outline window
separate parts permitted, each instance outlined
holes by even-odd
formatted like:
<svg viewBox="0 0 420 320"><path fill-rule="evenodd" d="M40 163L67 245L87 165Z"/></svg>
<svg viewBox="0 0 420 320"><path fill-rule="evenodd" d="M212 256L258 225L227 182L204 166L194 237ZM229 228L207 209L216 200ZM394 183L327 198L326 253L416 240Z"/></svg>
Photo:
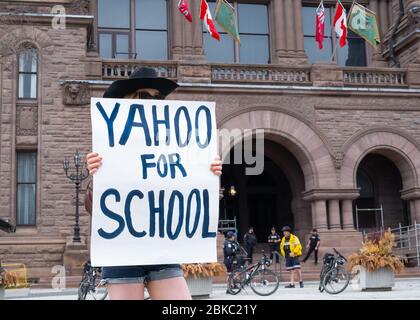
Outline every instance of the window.
<svg viewBox="0 0 420 320"><path fill-rule="evenodd" d="M335 11L335 6L329 7L325 7L325 28L323 45L323 49L319 49L318 44L315 40L315 31L316 7L303 6L302 11L302 18L304 38L304 45L306 53L308 57L308 62L312 63L315 61L336 61L338 65L345 66L367 66L366 55L365 41L360 37L348 29L346 46L341 48L338 43L338 39L333 28L333 22ZM336 50L333 49L337 46Z"/></svg>
<svg viewBox="0 0 420 320"><path fill-rule="evenodd" d="M167 0L98 0L98 13L99 47L100 56L104 58L136 58L148 60L168 60L168 34L167 11Z"/></svg>
<svg viewBox="0 0 420 320"><path fill-rule="evenodd" d="M221 38L220 43L213 39L204 27L204 49L209 61L233 63L238 62L250 64L270 64L269 42L268 7L264 4L237 3L236 1L231 3L235 8L238 15L238 25L241 42L240 45L235 41L225 32L219 26L218 28ZM214 17L216 2L208 2L212 13L213 19Z"/></svg>
<svg viewBox="0 0 420 320"><path fill-rule="evenodd" d="M16 198L17 218L17 225L35 225L36 207L36 152L17 152L17 194Z"/></svg>
<svg viewBox="0 0 420 320"><path fill-rule="evenodd" d="M37 52L35 48L28 48L23 50L19 53L18 60L19 75L18 82L18 99L37 99Z"/></svg>

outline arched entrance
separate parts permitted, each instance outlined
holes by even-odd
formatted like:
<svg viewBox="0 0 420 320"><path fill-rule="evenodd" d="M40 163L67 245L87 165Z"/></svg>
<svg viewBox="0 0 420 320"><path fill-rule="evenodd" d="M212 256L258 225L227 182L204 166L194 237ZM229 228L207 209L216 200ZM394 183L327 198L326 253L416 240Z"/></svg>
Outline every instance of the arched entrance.
<svg viewBox="0 0 420 320"><path fill-rule="evenodd" d="M284 224L290 222L294 228L294 232L303 240L312 227L325 230L327 226L326 200L331 191L338 189L338 183L333 153L326 138L311 122L301 115L282 108L278 106L266 107L260 107L242 108L239 112L231 114L217 124L222 137L227 134L230 138L220 143L220 150L223 159L228 159L231 149L245 138L249 138L250 133L243 130L264 130L263 140L265 146L263 151L265 164L267 168L262 177L252 178L244 176L239 165L224 168L222 182L228 190L233 183L238 192L234 197L230 197L228 193L221 202L221 219L226 210L227 217L233 218L237 213L240 221L239 229L241 238L249 225L254 221L265 230L257 230L262 242L266 242L268 234L272 225L277 223L279 228ZM264 216L258 217L253 211L262 212ZM253 191L255 184L259 185L259 192ZM275 211L273 216L265 212ZM251 202L257 202L254 206L249 207ZM256 220L266 221L264 223L256 222ZM235 171L237 174L228 174Z"/></svg>
<svg viewBox="0 0 420 320"><path fill-rule="evenodd" d="M395 228L400 224L407 225L410 223L406 201L402 200L400 192L403 187L401 174L393 162L383 155L371 153L365 156L360 163L356 173L357 185L360 191L360 196L355 201L355 220L358 225L357 227L362 230L375 230L388 227ZM383 209L381 210L372 210L374 209Z"/></svg>
<svg viewBox="0 0 420 320"><path fill-rule="evenodd" d="M420 147L417 141L401 130L392 128L373 128L358 133L343 145L343 151L344 155L340 177L341 186L353 188L361 187L359 199L354 202L361 206L378 206L383 205L384 219L384 227L395 227L399 224L410 224L420 217L419 181L420 167ZM378 228L378 222L374 222L373 217L365 217L365 223L368 228Z"/></svg>
<svg viewBox="0 0 420 320"><path fill-rule="evenodd" d="M227 190L235 190L234 194L226 192L224 199L221 203L220 212L220 219L237 219L240 240L249 226L253 226L259 242L265 242L272 226L279 230L286 225L292 226L296 233L306 234L312 226L312 222L310 204L303 200L302 195L305 189L305 182L302 169L293 154L280 144L266 138L264 142L264 171L258 175L245 175L245 164L234 164L233 150L227 155L230 159L229 163L224 165L221 185Z"/></svg>

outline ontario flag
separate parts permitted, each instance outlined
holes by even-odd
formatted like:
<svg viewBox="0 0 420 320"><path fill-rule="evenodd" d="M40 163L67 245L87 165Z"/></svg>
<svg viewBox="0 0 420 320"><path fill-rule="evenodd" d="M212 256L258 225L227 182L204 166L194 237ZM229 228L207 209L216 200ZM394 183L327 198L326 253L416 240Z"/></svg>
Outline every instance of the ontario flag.
<svg viewBox="0 0 420 320"><path fill-rule="evenodd" d="M334 25L335 31L339 38L340 47L342 47L346 45L347 30L347 23L346 12L340 1L337 2L337 3L334 20Z"/></svg>
<svg viewBox="0 0 420 320"><path fill-rule="evenodd" d="M219 41L220 41L220 36L214 24L210 11L208 4L206 0L201 0L200 19L204 20L204 24L205 24L208 31L213 38Z"/></svg>
<svg viewBox="0 0 420 320"><path fill-rule="evenodd" d="M192 22L192 16L189 10L188 4L186 0L180 0L178 4L178 8L179 10L189 22Z"/></svg>
<svg viewBox="0 0 420 320"><path fill-rule="evenodd" d="M316 31L315 38L316 42L318 42L319 49L323 48L324 33L325 27L325 10L323 5L323 1L321 1L317 9L316 10Z"/></svg>

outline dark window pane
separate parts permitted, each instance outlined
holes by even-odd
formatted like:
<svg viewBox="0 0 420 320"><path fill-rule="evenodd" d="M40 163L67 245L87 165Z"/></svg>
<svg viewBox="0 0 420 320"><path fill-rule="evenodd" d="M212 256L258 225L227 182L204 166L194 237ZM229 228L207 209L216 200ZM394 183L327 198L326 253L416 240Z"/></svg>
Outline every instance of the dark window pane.
<svg viewBox="0 0 420 320"><path fill-rule="evenodd" d="M265 34L268 34L268 20L267 7L266 5L246 4L238 4L238 8L239 32L242 33Z"/></svg>
<svg viewBox="0 0 420 320"><path fill-rule="evenodd" d="M36 186L36 153L17 153L17 224L22 225L35 224L36 200L35 194Z"/></svg>
<svg viewBox="0 0 420 320"><path fill-rule="evenodd" d="M316 27L316 7L303 7L302 10L302 22L304 35L310 35L314 36L315 35ZM325 30L324 32L325 36L330 36L331 32L331 21L330 8L325 8Z"/></svg>
<svg viewBox="0 0 420 320"><path fill-rule="evenodd" d="M37 72L37 54L35 50L33 49L29 49L22 52L20 53L19 58L19 72Z"/></svg>
<svg viewBox="0 0 420 320"><path fill-rule="evenodd" d="M204 49L206 54L209 61L218 62L227 62L232 63L235 61L234 56L234 43L232 39L229 35L225 34L221 34L221 41L219 42L211 37L210 33L204 33Z"/></svg>
<svg viewBox="0 0 420 320"><path fill-rule="evenodd" d="M167 10L166 6L167 2L166 0L136 0L136 29L156 29L167 30ZM176 14L180 14L177 11Z"/></svg>
<svg viewBox="0 0 420 320"><path fill-rule="evenodd" d="M319 49L318 44L315 40L315 37L305 37L304 40L304 45L305 51L308 57L308 63L312 63L316 61L331 61L332 51L331 38L324 38L323 45L323 49Z"/></svg>
<svg viewBox="0 0 420 320"><path fill-rule="evenodd" d="M128 35L118 34L116 36L116 50L115 57L118 58L125 58L125 59L129 58L129 40Z"/></svg>
<svg viewBox="0 0 420 320"><path fill-rule="evenodd" d="M17 172L18 170L17 182L20 183L35 183L36 175L36 153L18 153L17 156L17 161L18 165Z"/></svg>
<svg viewBox="0 0 420 320"><path fill-rule="evenodd" d="M112 50L112 36L111 34L107 34L101 33L99 36L99 48L100 56L103 58L111 58L113 57Z"/></svg>
<svg viewBox="0 0 420 320"><path fill-rule="evenodd" d="M129 28L130 23L129 4L129 0L98 0L98 27L115 28Z"/></svg>
<svg viewBox="0 0 420 320"><path fill-rule="evenodd" d="M36 202L35 193L35 184L19 184L17 190L17 225L35 225L35 206Z"/></svg>
<svg viewBox="0 0 420 320"><path fill-rule="evenodd" d="M346 46L342 47L338 46L337 50L338 56L338 64L342 66L366 66L365 40L361 38L347 38L347 42Z"/></svg>
<svg viewBox="0 0 420 320"><path fill-rule="evenodd" d="M240 63L259 64L265 64L269 63L269 40L268 36L264 35L241 35L240 56Z"/></svg>
<svg viewBox="0 0 420 320"><path fill-rule="evenodd" d="M21 98L35 99L36 98L37 86L37 75L35 74L19 74L19 93L18 97Z"/></svg>
<svg viewBox="0 0 420 320"><path fill-rule="evenodd" d="M167 39L167 31L137 31L136 33L137 59L154 60L168 60Z"/></svg>

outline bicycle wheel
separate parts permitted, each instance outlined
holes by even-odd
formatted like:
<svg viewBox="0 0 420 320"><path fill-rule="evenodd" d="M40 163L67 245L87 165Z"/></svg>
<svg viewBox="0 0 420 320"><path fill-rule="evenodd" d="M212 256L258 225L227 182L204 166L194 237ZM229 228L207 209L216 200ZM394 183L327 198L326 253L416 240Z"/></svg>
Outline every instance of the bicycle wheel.
<svg viewBox="0 0 420 320"><path fill-rule="evenodd" d="M100 276L95 276L92 280L90 287L85 298L85 300L105 300L108 294L106 287L107 286L102 285L101 282Z"/></svg>
<svg viewBox="0 0 420 320"><path fill-rule="evenodd" d="M340 266L336 267L338 268L333 268L326 273L324 277L323 286L324 287L326 292L330 294L338 294L344 291L347 287L349 283L350 279L349 273L348 272L344 267Z"/></svg>
<svg viewBox="0 0 420 320"><path fill-rule="evenodd" d="M229 275L228 282L227 290L232 294L235 295L239 293L242 289L243 283L245 282L246 276L246 271L234 271Z"/></svg>
<svg viewBox="0 0 420 320"><path fill-rule="evenodd" d="M88 280L85 278L84 277L79 285L78 290L78 300L85 300L86 298L89 286L89 283L85 280Z"/></svg>
<svg viewBox="0 0 420 320"><path fill-rule="evenodd" d="M252 290L257 294L261 296L268 296L274 293L278 289L279 285L279 280L276 274L272 271L268 269L260 269L253 275L250 284Z"/></svg>
<svg viewBox="0 0 420 320"><path fill-rule="evenodd" d="M325 274L327 273L327 269L324 265L321 270L320 276L320 280L318 290L322 293L324 291L324 287L323 285Z"/></svg>

